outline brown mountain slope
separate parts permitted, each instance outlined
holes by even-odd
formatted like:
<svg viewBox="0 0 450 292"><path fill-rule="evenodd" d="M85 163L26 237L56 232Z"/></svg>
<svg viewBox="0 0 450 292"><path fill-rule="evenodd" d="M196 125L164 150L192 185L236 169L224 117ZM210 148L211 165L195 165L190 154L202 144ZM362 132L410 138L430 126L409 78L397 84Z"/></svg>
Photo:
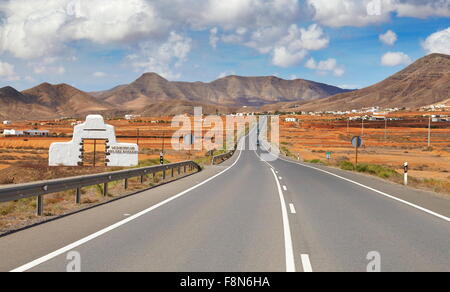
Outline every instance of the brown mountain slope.
<svg viewBox="0 0 450 292"><path fill-rule="evenodd" d="M290 81L281 79L276 77L247 77L231 76L220 79L210 83L197 82L193 83L185 82L171 82L154 73L146 73L134 82L128 85L123 86L101 93L96 93L96 97L109 103L116 105L120 105L127 109L136 110L158 103L171 100L238 107L243 106L255 106L284 101L303 101L327 97L334 94L346 92L346 90L324 84L299 79Z"/></svg>
<svg viewBox="0 0 450 292"><path fill-rule="evenodd" d="M45 119L58 118L62 116L75 117L82 116L89 113L101 112L114 110L114 108L102 101L96 99L90 95L66 84L54 85L44 83L36 87L20 92L11 87L0 88L0 118L5 119L21 120L26 119Z"/></svg>
<svg viewBox="0 0 450 292"><path fill-rule="evenodd" d="M22 93L11 87L5 87L0 89L0 119L32 119L50 115L52 114L51 110L50 110L44 106L37 104L36 98L23 95Z"/></svg>
<svg viewBox="0 0 450 292"><path fill-rule="evenodd" d="M38 104L52 109L55 114L60 115L66 115L73 116L82 113L100 111L110 110L113 108L105 102L99 101L87 93L66 84L52 85L48 83L44 83L40 85L22 92L23 94L31 99L35 99Z"/></svg>
<svg viewBox="0 0 450 292"><path fill-rule="evenodd" d="M431 54L420 59L400 72L377 84L363 89L347 93L337 95L324 99L307 103L299 108L307 111L338 110L344 110L359 109L365 107L379 106L384 108L399 107L415 108L433 104L450 98L450 56L441 54Z"/></svg>

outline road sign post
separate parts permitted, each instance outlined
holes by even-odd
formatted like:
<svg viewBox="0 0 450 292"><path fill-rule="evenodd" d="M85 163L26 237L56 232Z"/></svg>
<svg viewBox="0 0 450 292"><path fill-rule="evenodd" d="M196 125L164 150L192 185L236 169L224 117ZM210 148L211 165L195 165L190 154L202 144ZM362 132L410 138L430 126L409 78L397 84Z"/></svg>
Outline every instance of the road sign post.
<svg viewBox="0 0 450 292"><path fill-rule="evenodd" d="M357 136L356 136L352 138L352 144L355 148L355 168L358 164L358 150L363 144L363 139L361 137Z"/></svg>

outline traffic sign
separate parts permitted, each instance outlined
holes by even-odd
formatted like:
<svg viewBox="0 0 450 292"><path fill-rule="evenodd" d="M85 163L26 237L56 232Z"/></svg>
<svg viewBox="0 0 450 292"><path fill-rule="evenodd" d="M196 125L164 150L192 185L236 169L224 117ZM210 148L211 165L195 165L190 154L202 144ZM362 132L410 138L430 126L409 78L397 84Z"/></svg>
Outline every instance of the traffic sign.
<svg viewBox="0 0 450 292"><path fill-rule="evenodd" d="M184 138L184 144L187 145L191 145L195 144L195 136L191 134L187 134L189 135L185 135Z"/></svg>
<svg viewBox="0 0 450 292"><path fill-rule="evenodd" d="M356 148L361 148L359 147L363 146L363 141L362 137L358 136L356 136L352 138L352 145Z"/></svg>
<svg viewBox="0 0 450 292"><path fill-rule="evenodd" d="M356 151L355 156L355 162L357 166L358 164L358 150L362 145L363 147L363 141L362 137L358 136L356 136L352 138L352 144L355 148Z"/></svg>
<svg viewBox="0 0 450 292"><path fill-rule="evenodd" d="M331 152L327 152L326 155L326 159L328 160L332 159L331 158L332 153Z"/></svg>

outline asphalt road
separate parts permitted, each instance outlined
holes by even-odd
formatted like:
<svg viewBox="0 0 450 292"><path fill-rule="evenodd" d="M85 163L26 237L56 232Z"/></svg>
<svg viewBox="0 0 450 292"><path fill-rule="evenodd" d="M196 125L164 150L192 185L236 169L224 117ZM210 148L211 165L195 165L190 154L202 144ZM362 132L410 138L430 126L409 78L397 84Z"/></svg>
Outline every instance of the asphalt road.
<svg viewBox="0 0 450 292"><path fill-rule="evenodd" d="M450 271L450 200L366 177L328 169L323 170L280 159L272 162L260 161L260 151L237 151L233 159L221 166L213 167L202 173L113 203L7 236L0 239L0 270L39 271L65 271L70 261L66 257L72 250L80 254L82 271L177 271L190 272L229 271L233 272L296 271L365 271L380 255L380 264L374 266L382 271ZM420 209L422 201L427 202L427 209ZM410 192L414 202L407 201Z"/></svg>

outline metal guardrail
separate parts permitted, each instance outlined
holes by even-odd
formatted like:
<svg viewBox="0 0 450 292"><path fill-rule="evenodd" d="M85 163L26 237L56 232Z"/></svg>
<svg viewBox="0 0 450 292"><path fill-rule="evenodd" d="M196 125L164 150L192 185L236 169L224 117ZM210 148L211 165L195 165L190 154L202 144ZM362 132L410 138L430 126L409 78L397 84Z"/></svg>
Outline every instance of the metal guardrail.
<svg viewBox="0 0 450 292"><path fill-rule="evenodd" d="M177 163L141 168L97 174L59 179L15 185L0 186L0 202L8 202L33 197L37 197L37 215L43 215L44 204L44 200L43 196L48 194L71 190L76 190L75 195L77 204L81 204L81 188L86 187L103 184L103 195L108 196L108 183L120 180L124 180L126 190L128 187L128 179L137 177L141 177L141 183L144 183L145 177L152 174L155 176L160 172L162 173L162 178L166 179L167 171L171 171L171 175L173 178L176 169L180 175L182 170L185 174L189 171L195 170L200 171L201 167L193 161L188 161Z"/></svg>
<svg viewBox="0 0 450 292"><path fill-rule="evenodd" d="M226 153L215 156L212 159L212 165L216 165L221 163L230 158L233 156L236 150L233 150Z"/></svg>

